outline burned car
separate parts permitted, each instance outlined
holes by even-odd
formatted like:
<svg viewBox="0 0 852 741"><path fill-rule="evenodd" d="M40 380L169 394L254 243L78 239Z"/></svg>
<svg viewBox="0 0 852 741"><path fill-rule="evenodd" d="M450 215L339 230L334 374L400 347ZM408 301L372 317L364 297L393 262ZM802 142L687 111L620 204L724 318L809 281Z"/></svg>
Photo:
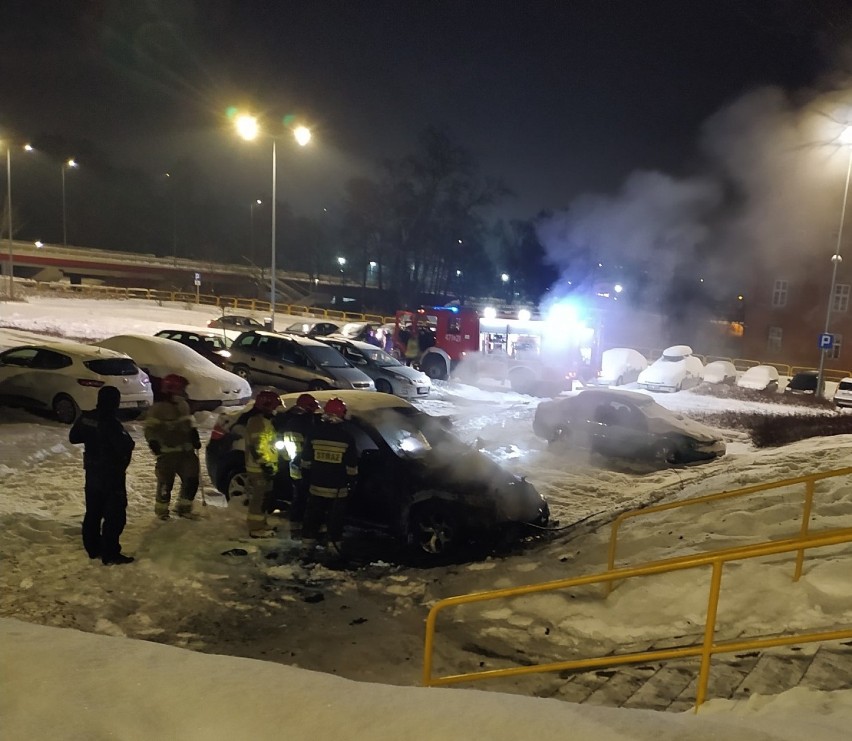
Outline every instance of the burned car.
<svg viewBox="0 0 852 741"><path fill-rule="evenodd" d="M441 419L425 414L406 401L395 396L357 391L323 391L313 394L321 404L336 396L345 401L348 411L345 423L354 437L359 455L359 483L348 499L347 524L365 530L381 530L410 547L411 552L435 558L459 556L469 544L511 539L547 526L550 512L546 501L528 481L501 468L495 461L456 438ZM220 414L206 449L206 468L215 487L228 497L241 495L244 485L244 450L238 423L243 410ZM281 398L286 409L294 405L299 394L282 394Z"/></svg>
<svg viewBox="0 0 852 741"><path fill-rule="evenodd" d="M562 441L571 447L586 448L605 456L638 459L664 465L672 465L711 460L724 455L726 446L719 433L706 425L668 410L646 394L622 390L586 389L575 396L539 403L535 413L532 429L536 435L550 442Z"/></svg>

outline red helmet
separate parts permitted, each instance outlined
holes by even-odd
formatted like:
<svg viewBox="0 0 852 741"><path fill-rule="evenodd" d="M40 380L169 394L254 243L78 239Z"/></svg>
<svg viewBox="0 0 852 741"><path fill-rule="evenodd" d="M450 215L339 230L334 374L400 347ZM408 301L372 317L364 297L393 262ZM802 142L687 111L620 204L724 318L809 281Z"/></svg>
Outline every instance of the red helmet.
<svg viewBox="0 0 852 741"><path fill-rule="evenodd" d="M295 406L303 411L313 413L319 410L320 406L315 397L308 393L302 393L297 400Z"/></svg>
<svg viewBox="0 0 852 741"><path fill-rule="evenodd" d="M271 413L278 407L282 405L280 397L277 392L270 390L261 390L257 395L254 405L254 408L262 413L267 414Z"/></svg>
<svg viewBox="0 0 852 741"><path fill-rule="evenodd" d="M345 417L347 412L347 408L344 401L336 397L326 402L323 410L325 414L343 420Z"/></svg>
<svg viewBox="0 0 852 741"><path fill-rule="evenodd" d="M178 395L183 394L189 383L185 377L177 374L169 374L162 378L160 386L161 392L168 395Z"/></svg>

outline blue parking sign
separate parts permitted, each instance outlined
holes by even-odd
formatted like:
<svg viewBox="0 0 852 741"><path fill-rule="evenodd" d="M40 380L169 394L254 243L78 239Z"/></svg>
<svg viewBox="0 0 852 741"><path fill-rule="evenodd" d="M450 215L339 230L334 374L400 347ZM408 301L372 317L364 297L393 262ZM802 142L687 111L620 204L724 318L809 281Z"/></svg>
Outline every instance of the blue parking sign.
<svg viewBox="0 0 852 741"><path fill-rule="evenodd" d="M819 335L818 345L819 349L826 350L832 349L834 344L834 335L829 333L823 333Z"/></svg>

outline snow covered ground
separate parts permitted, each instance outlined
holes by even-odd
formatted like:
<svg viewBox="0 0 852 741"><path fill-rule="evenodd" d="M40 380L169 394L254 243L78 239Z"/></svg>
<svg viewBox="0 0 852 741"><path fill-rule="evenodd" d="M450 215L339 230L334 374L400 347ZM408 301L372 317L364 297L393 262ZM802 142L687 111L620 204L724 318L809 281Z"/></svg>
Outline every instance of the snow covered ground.
<svg viewBox="0 0 852 741"><path fill-rule="evenodd" d="M87 559L79 540L83 481L81 450L67 442L67 427L18 411L0 408L0 647L5 668L0 720L7 738L177 738L302 737L412 738L564 738L568 728L577 738L842 738L852 717L852 691L819 692L798 687L777 696L707 702L698 715L604 708L520 695L560 696L558 676L479 683L475 689L419 690L424 620L430 604L445 596L598 572L605 567L609 523L614 513L659 500L693 496L849 465L852 436L817 438L777 449L755 450L743 434L725 430L729 454L707 465L650 472L547 446L532 435L531 420L538 400L496 388L482 389L443 383L423 406L430 413L452 414L458 435L529 478L547 497L563 531L507 557L426 570L402 567L377 558L354 570L305 569L295 564L290 538L245 542L245 508L226 503L207 486L195 521L153 518L154 462L142 440L139 422L128 426L138 445L128 473L129 507L123 549L138 559L132 566L108 568ZM695 633L706 609L707 575L688 571L621 584L607 600L559 593L527 598L477 612L465 609L439 625L434 668L443 673L499 664L499 655L554 660L601 653L616 645ZM731 568L720 608L719 636L724 638L792 628L852 626L851 548L836 548L806 560L804 578L792 584L790 559ZM795 534L802 491L786 489L737 501L723 511L676 512L636 520L624 527L619 557L632 563ZM26 303L0 304L0 348L48 334L93 340L124 332L204 326L217 312L211 307L163 306L140 301L32 298ZM852 489L845 477L818 485L811 528L852 527ZM662 404L683 412L749 407L775 415L793 411L780 405L751 404L684 392L654 397ZM209 431L215 415L199 414L199 426ZM222 555L238 548L246 555Z"/></svg>

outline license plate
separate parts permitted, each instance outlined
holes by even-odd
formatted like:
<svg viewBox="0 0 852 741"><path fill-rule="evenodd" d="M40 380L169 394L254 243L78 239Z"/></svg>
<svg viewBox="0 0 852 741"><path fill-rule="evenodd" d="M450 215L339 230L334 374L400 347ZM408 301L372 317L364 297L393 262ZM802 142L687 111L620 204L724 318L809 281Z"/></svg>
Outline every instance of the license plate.
<svg viewBox="0 0 852 741"><path fill-rule="evenodd" d="M427 387L420 387L416 390L418 394L428 394L429 390Z"/></svg>

